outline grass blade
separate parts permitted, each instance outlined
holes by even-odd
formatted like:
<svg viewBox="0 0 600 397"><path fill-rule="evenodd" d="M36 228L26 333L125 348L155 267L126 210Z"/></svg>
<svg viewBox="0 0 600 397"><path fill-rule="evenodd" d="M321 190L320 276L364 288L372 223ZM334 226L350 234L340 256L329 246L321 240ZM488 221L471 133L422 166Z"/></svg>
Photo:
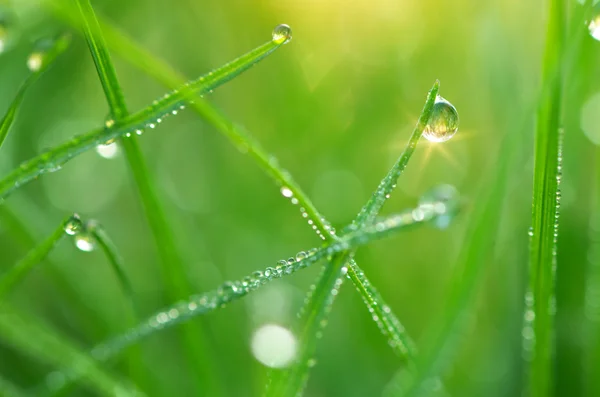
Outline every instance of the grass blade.
<svg viewBox="0 0 600 397"><path fill-rule="evenodd" d="M52 262L49 257L44 260L47 264L44 269L47 270L52 282L57 285L56 291L63 295L63 300L69 303L69 312L74 318L78 329L82 330L83 334L90 340L97 340L102 335L106 333L106 325L102 319L95 313L90 314L91 309L86 304L79 293L74 290L70 282L62 275L57 264ZM9 231L12 242L24 248L32 247L36 245L36 241L28 229L23 223L23 219L19 216L7 208L7 205L0 205L0 222L4 228Z"/></svg>
<svg viewBox="0 0 600 397"><path fill-rule="evenodd" d="M70 342L53 331L45 325L31 318L27 318L4 302L0 307L0 337L3 343L11 345L16 349L33 357L77 375L90 389L95 390L101 395L111 395L134 396L142 394L130 386L124 384L100 368L94 360Z"/></svg>
<svg viewBox="0 0 600 397"><path fill-rule="evenodd" d="M169 300L175 301L191 293L191 289L186 277L183 263L177 249L172 231L165 212L159 200L154 186L135 136L130 136L121 141L131 170L157 246L163 273L167 281L167 293ZM111 116L116 124L120 125L129 115L118 79L93 9L89 0L77 0L82 19L83 30L108 102ZM185 349L189 365L193 368L197 379L197 393L204 389L210 394L220 394L219 387L216 382L215 367L211 365L205 365L206 361L199 358L207 355L207 348L203 343L205 331L197 324L190 324L182 329L183 338L189 348ZM167 109L172 111L169 106L179 105L181 101L177 95L185 96L202 88L205 82L203 77L185 86L178 92L165 97L152 105L150 111L161 108L161 103L167 104ZM100 229L94 228L93 232L109 257L124 287L131 294L131 289L117 260L106 236ZM227 71L222 75L229 79L238 75ZM162 109L163 114L155 117L159 120L166 114ZM223 76L223 81L227 81Z"/></svg>
<svg viewBox="0 0 600 397"><path fill-rule="evenodd" d="M548 26L543 70L543 78L550 88L549 95L541 99L540 106L537 117L537 126L535 138L532 225L532 234L530 244L529 292L526 298L526 310L533 314L530 327L532 332L530 338L525 338L524 345L532 345L531 359L527 389L530 396L537 397L545 397L552 394L553 366L552 362L553 348L553 305L556 264L556 244L558 232L558 212L559 200L558 185L560 181L560 161L561 157L559 132L561 119L562 72L554 73L555 68L562 63L562 56L566 24L566 8L563 0L550 0Z"/></svg>
<svg viewBox="0 0 600 397"><path fill-rule="evenodd" d="M62 165L83 152L110 141L124 136L131 135L135 132L139 134L146 128L155 128L167 114L175 114L185 101L191 99L195 94L208 92L227 82L263 59L284 43L271 40L261 46L194 81L186 84L178 89L156 101L151 105L129 116L120 124L115 123L112 127L92 131L86 134L75 137L70 141L56 147L24 163L0 181L0 198L6 198L11 192L43 174L59 170Z"/></svg>
<svg viewBox="0 0 600 397"><path fill-rule="evenodd" d="M18 284L33 268L37 264L45 258L52 249L60 240L65 235L65 227L70 218L66 218L59 226L49 237L33 249L21 260L14 266L7 271L0 279L0 300L4 299L9 292L18 285Z"/></svg>
<svg viewBox="0 0 600 397"><path fill-rule="evenodd" d="M26 93L28 89L41 75L51 65L55 59L67 49L70 43L71 39L70 35L62 35L57 38L51 48L43 53L32 53L29 57L39 57L39 67L31 72L19 89L15 97L3 119L0 122L0 147L1 147L9 132Z"/></svg>

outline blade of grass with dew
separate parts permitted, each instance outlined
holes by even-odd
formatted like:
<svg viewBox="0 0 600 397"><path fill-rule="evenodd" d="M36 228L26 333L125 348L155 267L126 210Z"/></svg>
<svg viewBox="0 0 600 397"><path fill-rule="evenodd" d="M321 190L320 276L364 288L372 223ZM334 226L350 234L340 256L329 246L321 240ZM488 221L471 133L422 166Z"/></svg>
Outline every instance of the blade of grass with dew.
<svg viewBox="0 0 600 397"><path fill-rule="evenodd" d="M13 191L43 174L59 170L62 165L78 155L99 145L134 132L140 133L147 127L152 129L168 114L176 114L179 108L196 93L203 93L208 92L227 82L236 76L245 71L284 44L278 41L271 40L225 65L185 85L156 101L151 105L129 116L120 124L116 124L108 128L94 130L86 134L77 136L71 140L48 151L24 163L0 181L0 198L5 198Z"/></svg>
<svg viewBox="0 0 600 397"><path fill-rule="evenodd" d="M432 209L426 209L422 218L416 219L412 216L414 209L409 209L398 214L390 216L372 225L341 237L339 241L333 242L319 249L314 248L306 252L302 251L287 260L280 260L275 267L268 267L263 271L257 271L239 281L226 282L215 290L194 296L162 310L137 326L114 338L95 347L91 353L94 358L102 361L110 359L126 348L135 344L144 338L162 330L175 326L197 316L207 314L243 297L271 281L286 276L293 274L325 258L338 253L342 253L373 241L403 232L432 221L447 214L446 210L438 212ZM66 378L76 379L75 375L69 374Z"/></svg>
<svg viewBox="0 0 600 397"><path fill-rule="evenodd" d="M17 286L20 281L32 270L35 265L42 261L65 234L65 227L70 218L66 218L55 230L48 238L34 248L22 259L15 265L3 274L0 278L0 301L5 299L6 295Z"/></svg>
<svg viewBox="0 0 600 397"><path fill-rule="evenodd" d="M15 97L3 119L0 122L0 147L1 147L9 132L18 111L23 101L25 95L29 87L36 82L39 77L43 74L58 56L62 54L69 46L71 39L70 35L65 34L56 39L52 47L41 56L41 63L39 68L34 71L32 71L20 87Z"/></svg>
<svg viewBox="0 0 600 397"><path fill-rule="evenodd" d="M530 242L529 292L532 298L525 300L533 314L531 340L524 339L524 343L531 343L533 347L526 388L528 395L535 397L546 397L552 395L553 366L552 362L553 350L553 324L552 301L554 297L554 290L556 266L556 244L558 233L558 213L559 199L558 186L561 177L560 164L561 153L559 132L561 119L562 72L554 73L555 68L562 63L562 56L566 24L566 10L564 0L548 0L549 12L545 52L543 64L543 81L548 81L550 88L549 95L541 99L537 117L537 125L535 137L532 218L532 234Z"/></svg>
<svg viewBox="0 0 600 397"><path fill-rule="evenodd" d="M156 193L156 190L135 136L124 138L121 142L141 200L158 249L163 275L167 279L166 287L169 300L176 301L191 293L191 288L185 274L184 265L175 243L175 239L163 208ZM80 11L83 30L108 102L111 116L117 125L121 124L129 115L124 97L109 53L93 9L89 0L76 0ZM206 331L200 324L191 323L181 329L186 348L184 349L188 364L193 370L197 393L205 392L211 395L223 394L215 372L217 367L208 363L215 360L205 360L200 358L212 355L206 344ZM201 79L196 82L184 87L181 91L195 92L197 83L201 85L205 82ZM123 282L123 271L116 265L115 270ZM101 231L96 229L96 232L104 243L108 243ZM142 368L141 363L135 364L135 368ZM158 114L157 120L165 115ZM116 264L113 256L111 263ZM111 248L107 244L104 248ZM166 97L159 101L165 101Z"/></svg>
<svg viewBox="0 0 600 397"><path fill-rule="evenodd" d="M106 324L101 320L95 312L90 315L91 308L87 306L81 296L72 286L70 282L62 275L57 264L46 258L45 261L47 265L44 269L46 270L53 283L57 285L56 291L62 295L65 302L69 303L69 314L72 315L76 323L76 328L82 330L83 334L91 340L96 340L105 333ZM0 222L7 231L10 238L20 246L24 248L32 247L36 245L36 241L21 218L10 210L6 205L0 205Z"/></svg>
<svg viewBox="0 0 600 397"><path fill-rule="evenodd" d="M23 314L11 307L5 301L0 307L0 341L4 344L10 345L17 350L49 364L58 366L63 370L75 373L88 388L96 391L101 395L137 396L144 395L132 386L123 383L97 365L95 361L72 343L52 330L46 325L32 318L25 318Z"/></svg>
<svg viewBox="0 0 600 397"><path fill-rule="evenodd" d="M303 310L303 327L299 337L300 350L295 361L289 369L271 373L271 379L267 386L265 396L296 396L302 394L307 380L309 371L315 362L313 358L316 346L316 341L320 336L327 321L327 317L345 275L348 271L347 265L353 258L353 251L345 251L339 254L334 255L316 282L314 290L310 292ZM353 224L354 228L358 228L374 220L391 192L396 185L397 180L411 157L430 117L439 89L439 83L437 80L429 92L419 119L407 146L394 165L383 179L370 199L357 216Z"/></svg>

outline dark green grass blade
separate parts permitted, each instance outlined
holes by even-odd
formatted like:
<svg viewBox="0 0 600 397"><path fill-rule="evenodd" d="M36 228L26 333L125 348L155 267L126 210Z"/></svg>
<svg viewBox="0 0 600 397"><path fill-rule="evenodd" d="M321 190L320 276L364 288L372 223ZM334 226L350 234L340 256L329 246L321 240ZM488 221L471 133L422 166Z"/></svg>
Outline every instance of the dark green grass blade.
<svg viewBox="0 0 600 397"><path fill-rule="evenodd" d="M562 72L554 73L555 68L562 63L562 56L566 24L566 8L563 0L549 0L549 15L543 71L543 76L550 88L549 95L541 99L537 117L537 126L535 138L532 225L533 234L530 241L530 271L529 292L532 297L526 300L535 318L531 325L533 333L531 342L524 341L533 345L527 386L528 394L533 397L547 397L552 394L554 341L553 315L551 308L554 292L556 265L556 244L558 232L558 185L561 176L559 170L561 154L559 148L559 133L561 117Z"/></svg>
<svg viewBox="0 0 600 397"><path fill-rule="evenodd" d="M35 265L42 261L65 234L64 231L65 226L69 219L65 219L59 226L49 237L33 249L21 260L0 277L0 301L4 300L7 294L18 285L21 280L32 270Z"/></svg>
<svg viewBox="0 0 600 397"><path fill-rule="evenodd" d="M79 379L89 388L96 391L100 395L108 395L130 396L143 395L131 386L124 384L112 375L106 372L90 357L69 341L53 331L45 325L31 318L27 318L4 302L0 307L0 343L11 346L17 350L49 364L54 365L65 371L77 374Z"/></svg>
<svg viewBox="0 0 600 397"><path fill-rule="evenodd" d="M71 40L70 35L62 35L55 41L53 46L43 55L43 61L40 68L36 71L32 72L23 83L19 89L15 97L3 119L0 122L0 147L1 147L8 134L27 91L29 87L37 81L37 80L43 73L52 64L54 60L68 48Z"/></svg>
<svg viewBox="0 0 600 397"><path fill-rule="evenodd" d="M136 141L136 135L125 138L122 142L126 157L138 189L139 195L155 240L162 266L163 275L167 281L166 287L169 300L175 301L191 293L191 289L186 277L183 262L176 246L174 237L165 212L159 200L151 177L140 149ZM108 102L111 116L116 124L120 125L129 115L121 88L105 42L92 7L89 0L77 0L82 17L83 30ZM199 324L190 324L181 329L187 346L185 350L190 367L194 368L198 394L204 389L209 395L222 393L216 381L215 365L207 365L209 360L205 359L209 350L205 345L205 332ZM124 286L124 274L118 265L114 267ZM96 230L101 243L109 243L101 231ZM194 82L189 86L185 86L180 92L195 91ZM109 255L114 266L118 264L114 255ZM109 244L104 244L105 252L111 252ZM153 107L160 108L160 104ZM157 117L165 116L161 113Z"/></svg>

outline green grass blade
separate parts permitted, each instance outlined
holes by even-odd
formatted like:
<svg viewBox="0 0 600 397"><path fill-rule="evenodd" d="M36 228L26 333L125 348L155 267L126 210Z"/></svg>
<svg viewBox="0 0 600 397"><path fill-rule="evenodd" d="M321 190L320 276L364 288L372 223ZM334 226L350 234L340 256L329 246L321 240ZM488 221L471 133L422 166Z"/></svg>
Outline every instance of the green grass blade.
<svg viewBox="0 0 600 397"><path fill-rule="evenodd" d="M531 327L531 336L523 342L532 346L531 358L527 388L529 395L533 397L546 397L552 395L553 366L552 362L553 350L553 314L551 309L554 292L556 265L556 243L558 232L558 185L561 177L560 170L560 140L559 133L561 117L562 72L554 73L555 68L561 64L566 26L566 8L563 0L550 0L548 26L543 70L543 78L550 88L549 95L541 99L540 106L537 116L537 126L535 138L532 225L532 234L530 244L529 292L526 301L526 310L531 312L535 317L527 327ZM524 332L525 337L530 334Z"/></svg>
<svg viewBox="0 0 600 397"><path fill-rule="evenodd" d="M57 38L51 48L43 53L39 53L40 59L41 60L40 67L36 70L31 72L19 89L15 97L3 119L0 122L0 147L1 147L8 134L18 112L28 88L37 81L37 80L43 73L52 64L55 59L67 49L70 43L71 39L70 35L62 35Z"/></svg>
<svg viewBox="0 0 600 397"><path fill-rule="evenodd" d="M54 365L69 373L75 374L91 389L96 391L101 395L115 395L130 396L143 395L131 386L124 384L98 366L96 362L72 343L55 332L45 325L31 318L27 318L4 302L0 307L0 339L2 343L10 345L19 351L49 364Z"/></svg>
<svg viewBox="0 0 600 397"><path fill-rule="evenodd" d="M0 300L3 300L10 291L17 286L22 279L32 270L35 265L42 261L65 234L64 231L65 226L69 219L65 219L59 226L49 237L33 249L22 259L14 266L7 271L0 279Z"/></svg>
<svg viewBox="0 0 600 397"><path fill-rule="evenodd" d="M49 257L44 260L47 264L44 269L47 270L52 283L57 285L56 291L63 296L63 301L69 303L69 312L73 316L78 327L86 337L92 340L97 340L102 335L106 333L106 325L102 319L95 313L90 314L90 309L77 291L73 289L72 285L62 274L57 264L52 262ZM9 209L6 205L0 205L0 224L7 230L12 242L25 249L36 245L36 241L28 228L24 223L22 218Z"/></svg>
<svg viewBox="0 0 600 397"><path fill-rule="evenodd" d="M187 280L183 263L176 246L174 237L165 212L161 205L135 136L124 138L122 144L153 234L161 261L163 273L167 281L167 295L170 300L175 301L191 293L191 288ZM82 17L83 30L87 41L115 123L119 126L129 115L119 82L92 6L88 0L77 0ZM207 338L202 335L206 332L197 324L189 324L181 330L187 346L185 350L189 364L194 370L197 388L197 393L206 392L210 394L222 394L216 381L215 366L206 364L207 349L204 342ZM145 114L157 109L161 112L166 112L162 106L167 106L166 111L173 111L169 106L179 106L182 99L208 85L217 83L206 82L211 76L183 86L179 91L166 96L153 104ZM93 233L103 247L131 300L133 299L130 285L127 280L107 237L100 229L94 228ZM247 65L243 61L238 71L233 72L231 67L220 74L216 73L211 77L213 81L221 81L220 84L234 77L266 55L254 50L246 60L255 59ZM171 113L158 114L157 119ZM254 53L258 54L256 59L253 58ZM140 368L140 364L134 366Z"/></svg>
<svg viewBox="0 0 600 397"><path fill-rule="evenodd" d="M166 115L175 114L185 101L191 99L195 94L208 92L225 83L257 63L282 45L282 43L271 40L246 54L196 80L186 84L178 89L156 101L146 108L129 116L120 124L115 123L112 127L95 130L83 135L77 136L70 141L56 147L24 163L0 181L0 198L6 198L11 192L43 174L59 170L61 166L74 157L82 153L108 141L132 134L137 131L138 135L147 127L152 129L161 122Z"/></svg>
<svg viewBox="0 0 600 397"><path fill-rule="evenodd" d="M115 245L103 227L95 221L86 222L85 231L90 234L101 249L109 262L117 278L130 307L132 321L134 320L139 312L135 302L135 296L131 282L125 270L124 262Z"/></svg>
<svg viewBox="0 0 600 397"><path fill-rule="evenodd" d="M437 80L429 92L424 106L414 130L404 150L396 162L378 186L367 203L363 207L355 219L352 224L357 227L361 227L372 222L379 213L385 202L389 197L396 185L397 180L406 167L412 155L432 113L434 104L439 90L439 82Z"/></svg>

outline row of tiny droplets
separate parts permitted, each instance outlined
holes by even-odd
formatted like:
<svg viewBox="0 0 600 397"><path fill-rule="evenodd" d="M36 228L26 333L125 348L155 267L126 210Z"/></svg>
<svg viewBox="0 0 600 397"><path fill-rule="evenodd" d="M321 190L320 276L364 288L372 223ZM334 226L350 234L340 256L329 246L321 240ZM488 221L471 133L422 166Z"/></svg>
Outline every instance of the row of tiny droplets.
<svg viewBox="0 0 600 397"><path fill-rule="evenodd" d="M196 295L185 301L180 302L163 311L157 313L140 326L108 342L95 347L91 353L93 357L99 360L107 359L122 349L157 330L175 325L191 317L203 314L224 306L232 301L236 300L270 281L295 272L311 265L326 255L324 251L312 249L307 252L300 251L297 255L286 260L280 260L275 267L269 267L262 271L257 271L240 281L230 282L225 282L218 289L202 294Z"/></svg>
<svg viewBox="0 0 600 397"><path fill-rule="evenodd" d="M533 360L535 352L535 333L534 329L535 313L534 307L535 305L535 298L532 291L528 290L525 295L524 325L522 330L523 344L523 358L528 361ZM562 178L563 156L563 143L564 131L561 127L559 131L559 143L557 160L556 191L555 217L553 227L552 267L553 279L555 279L557 264L557 250L560 206L561 194L560 186ZM556 296L552 295L548 304L548 310L551 315L556 314ZM531 242L534 235L532 226L528 233Z"/></svg>
<svg viewBox="0 0 600 397"><path fill-rule="evenodd" d="M302 217L307 220L307 222L315 232L322 240L326 241L325 233L328 233L332 236L336 236L336 232L334 228L323 218L321 218L321 221L324 225L325 230L320 230L314 220L310 218L308 213L304 207L298 207ZM287 186L282 186L280 191L284 198L289 198L291 203L294 205L299 205L299 200L294 195L293 191Z"/></svg>

